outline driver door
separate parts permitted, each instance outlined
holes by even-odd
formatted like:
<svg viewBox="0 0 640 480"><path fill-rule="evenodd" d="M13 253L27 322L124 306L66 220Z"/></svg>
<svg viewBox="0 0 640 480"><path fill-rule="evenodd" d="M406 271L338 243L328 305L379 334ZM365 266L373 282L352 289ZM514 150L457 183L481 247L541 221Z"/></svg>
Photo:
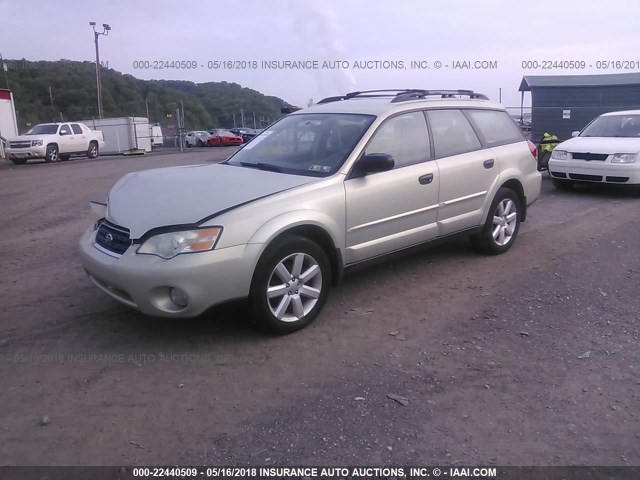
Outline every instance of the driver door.
<svg viewBox="0 0 640 480"><path fill-rule="evenodd" d="M439 193L439 175L437 163L431 159L429 138L424 112L416 111L392 117L380 126L365 149L364 154L383 153L391 155L396 165L389 171L376 173L357 178L348 178L345 182L347 220L346 231L346 264L353 263L421 243L437 236L438 230L437 220Z"/></svg>

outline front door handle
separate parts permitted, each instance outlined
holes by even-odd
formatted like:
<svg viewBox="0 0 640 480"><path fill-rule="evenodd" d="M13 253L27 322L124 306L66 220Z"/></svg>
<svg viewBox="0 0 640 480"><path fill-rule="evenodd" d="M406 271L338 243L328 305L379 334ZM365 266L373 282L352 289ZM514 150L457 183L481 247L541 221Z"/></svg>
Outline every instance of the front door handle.
<svg viewBox="0 0 640 480"><path fill-rule="evenodd" d="M421 185L425 185L430 184L433 180L434 177L433 174L425 174L427 175L423 175L418 178L419 182Z"/></svg>
<svg viewBox="0 0 640 480"><path fill-rule="evenodd" d="M495 163L494 159L488 159L490 160L485 160L483 163L484 168L489 169L493 167Z"/></svg>

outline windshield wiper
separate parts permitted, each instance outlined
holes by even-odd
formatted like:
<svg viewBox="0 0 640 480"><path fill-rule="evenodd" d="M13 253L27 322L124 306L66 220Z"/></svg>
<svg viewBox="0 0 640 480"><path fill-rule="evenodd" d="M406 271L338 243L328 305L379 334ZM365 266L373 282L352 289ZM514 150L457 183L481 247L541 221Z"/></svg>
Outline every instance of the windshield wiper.
<svg viewBox="0 0 640 480"><path fill-rule="evenodd" d="M281 173L284 172L282 168L274 165L263 163L239 162L240 165L251 168L256 168L261 170L270 171Z"/></svg>

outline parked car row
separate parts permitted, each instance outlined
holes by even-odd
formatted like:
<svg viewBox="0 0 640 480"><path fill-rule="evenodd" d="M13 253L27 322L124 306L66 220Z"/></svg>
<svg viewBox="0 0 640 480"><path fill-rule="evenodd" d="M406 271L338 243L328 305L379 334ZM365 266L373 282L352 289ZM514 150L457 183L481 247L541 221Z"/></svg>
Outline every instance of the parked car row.
<svg viewBox="0 0 640 480"><path fill-rule="evenodd" d="M214 129L207 131L191 131L186 134L185 139L186 146L189 147L237 146L248 142L260 133L262 130L243 128L219 129Z"/></svg>

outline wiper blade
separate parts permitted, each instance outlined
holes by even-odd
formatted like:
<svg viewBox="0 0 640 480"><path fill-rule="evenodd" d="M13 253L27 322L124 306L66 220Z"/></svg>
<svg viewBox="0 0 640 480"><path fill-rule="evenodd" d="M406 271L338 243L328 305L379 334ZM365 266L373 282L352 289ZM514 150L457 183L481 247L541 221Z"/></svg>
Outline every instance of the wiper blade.
<svg viewBox="0 0 640 480"><path fill-rule="evenodd" d="M256 168L261 170L277 172L281 173L283 172L282 168L279 167L274 165L262 163L240 162L239 161L240 165L251 168Z"/></svg>

